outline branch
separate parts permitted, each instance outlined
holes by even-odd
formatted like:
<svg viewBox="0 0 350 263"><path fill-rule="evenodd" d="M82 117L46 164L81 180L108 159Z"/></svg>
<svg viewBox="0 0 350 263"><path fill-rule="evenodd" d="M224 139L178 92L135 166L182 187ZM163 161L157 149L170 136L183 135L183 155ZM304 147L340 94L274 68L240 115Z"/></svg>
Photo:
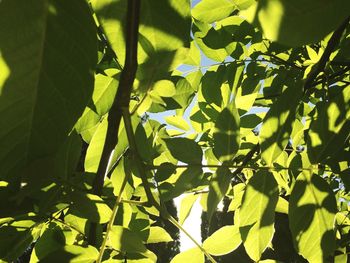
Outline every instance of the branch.
<svg viewBox="0 0 350 263"><path fill-rule="evenodd" d="M248 153L245 157L242 162L241 167L238 168L233 172L232 177L238 177L238 176L242 171L244 168L244 166L247 166L248 162L252 159L255 153L259 151L260 147L259 143L257 144L256 144L252 150L248 152Z"/></svg>
<svg viewBox="0 0 350 263"><path fill-rule="evenodd" d="M97 172L94 182L92 192L96 195L101 196L105 175L107 172L109 159L113 150L117 144L118 140L118 131L122 117L121 108L129 107L130 97L137 68L137 52L138 34L139 20L140 0L129 0L127 8L126 35L126 50L125 65L121 75L118 90L108 115L108 124L105 142ZM92 246L96 244L96 224L91 224L89 236L89 242Z"/></svg>
<svg viewBox="0 0 350 263"><path fill-rule="evenodd" d="M314 67L307 78L304 85L304 93L308 91L312 86L313 82L320 72L321 73L325 68L326 64L328 61L331 54L335 48L339 43L344 31L349 23L349 16L332 35L328 43L324 52L319 61Z"/></svg>
<svg viewBox="0 0 350 263"><path fill-rule="evenodd" d="M223 163L224 164L213 165L195 164L175 165L174 167L177 169L186 169L192 167L212 168L216 168L225 167L235 169L240 169L261 170L272 170L276 171L285 170L295 170L295 168L289 167L277 166L279 167L271 166L259 166L253 167L255 166L242 165L244 164L240 165L227 164ZM149 169L157 169L161 168L161 165L147 165L146 167ZM312 168L298 168L297 171L308 171ZM314 170L317 168L313 167L312 169Z"/></svg>

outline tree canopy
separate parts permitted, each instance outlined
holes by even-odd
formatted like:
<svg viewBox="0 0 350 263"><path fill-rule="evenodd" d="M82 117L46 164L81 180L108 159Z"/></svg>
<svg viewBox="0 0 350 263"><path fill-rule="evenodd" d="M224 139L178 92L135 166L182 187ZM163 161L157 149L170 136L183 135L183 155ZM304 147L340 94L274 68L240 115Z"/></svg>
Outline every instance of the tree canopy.
<svg viewBox="0 0 350 263"><path fill-rule="evenodd" d="M180 253L172 247L171 263L194 262L271 262L347 262L350 251L350 75L350 2L346 0L321 1L317 0L202 0L192 2L187 0L0 0L0 262L14 262L19 258L27 257L26 262L167 262L157 248L157 243L179 242L171 227L182 231L193 240L193 248ZM226 203L223 213L231 222L219 227L201 242L194 240L182 226L197 199L200 203L209 223L213 221L221 202ZM183 196L178 217L169 204L177 196Z"/></svg>

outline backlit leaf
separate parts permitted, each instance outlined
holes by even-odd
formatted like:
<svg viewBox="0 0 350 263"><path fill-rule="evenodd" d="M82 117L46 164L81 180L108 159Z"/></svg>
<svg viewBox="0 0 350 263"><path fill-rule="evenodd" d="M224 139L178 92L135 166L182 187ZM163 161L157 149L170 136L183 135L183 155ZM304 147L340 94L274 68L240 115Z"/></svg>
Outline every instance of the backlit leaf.
<svg viewBox="0 0 350 263"><path fill-rule="evenodd" d="M0 22L1 26L0 35L0 116L0 142L1 146L0 163L1 177L7 177L11 171L45 155L54 154L66 137L83 111L92 94L93 82L93 70L97 60L97 41L94 23L86 1L76 0L67 2L53 1L37 1L5 0L1 2L0 15Z"/></svg>
<svg viewBox="0 0 350 263"><path fill-rule="evenodd" d="M228 0L202 0L193 8L192 12L192 16L196 19L203 22L210 23L220 20L230 15L235 9L234 1Z"/></svg>
<svg viewBox="0 0 350 263"><path fill-rule="evenodd" d="M308 155L312 163L317 163L326 159L339 151L339 150L349 138L350 128L350 110L348 106L350 102L350 86L349 85L329 100L329 102L319 104L318 116L311 122L308 141L307 140L308 151Z"/></svg>
<svg viewBox="0 0 350 263"><path fill-rule="evenodd" d="M278 186L274 178L273 174L267 171L260 170L253 175L249 180L244 194L241 207L239 211L239 228L244 246L249 256L255 261L259 261L262 254L269 244L271 242L274 232L275 209L278 201Z"/></svg>
<svg viewBox="0 0 350 263"><path fill-rule="evenodd" d="M181 225L183 224L190 213L194 204L199 197L199 195L193 194L189 194L182 198L180 205L179 218L179 222Z"/></svg>
<svg viewBox="0 0 350 263"><path fill-rule="evenodd" d="M260 133L260 143L262 154L262 159L268 164L266 165L271 165L283 151L287 144L291 134L297 106L299 102L302 90L302 86L300 84L295 86L289 87L286 90L271 107L264 119L262 127Z"/></svg>
<svg viewBox="0 0 350 263"><path fill-rule="evenodd" d="M328 184L319 176L305 171L305 172L299 174L291 194L289 202L289 224L294 241L294 245L298 252L310 262L324 262L326 257L333 253L335 246L335 234L334 230L335 216L337 209L334 195L329 188ZM312 239L312 245L309 244Z"/></svg>
<svg viewBox="0 0 350 263"><path fill-rule="evenodd" d="M208 215L209 221L216 210L219 203L222 200L226 193L230 184L231 180L231 174L230 170L226 167L219 167L213 175L210 181L208 198L207 201L207 209Z"/></svg>
<svg viewBox="0 0 350 263"><path fill-rule="evenodd" d="M213 150L214 154L221 162L228 161L232 160L239 148L240 143L239 124L239 117L236 109L233 104L223 109L220 113L215 123L215 128L213 136L214 142L214 146Z"/></svg>
<svg viewBox="0 0 350 263"><path fill-rule="evenodd" d="M261 0L254 3L250 8L240 13L251 23L255 23L261 27L266 37L273 41L277 41L285 45L292 46L299 46L319 41L332 31L333 31L348 17L350 10L350 5L349 1L345 0L321 1L315 0L302 1L304 0L296 0L292 2L285 0Z"/></svg>
<svg viewBox="0 0 350 263"><path fill-rule="evenodd" d="M172 237L169 234L165 229L158 226L151 226L149 236L147 240L147 243L156 243L165 242L169 242L173 241Z"/></svg>
<svg viewBox="0 0 350 263"><path fill-rule="evenodd" d="M205 261L203 252L198 248L193 248L182 252L178 254L172 259L170 263L182 263L186 262L199 263L204 263Z"/></svg>
<svg viewBox="0 0 350 263"><path fill-rule="evenodd" d="M96 195L76 192L72 194L72 198L73 204L71 207L72 211L76 212L78 216L91 220L92 222L105 223L109 221L111 217L112 211L104 201L100 197Z"/></svg>
<svg viewBox="0 0 350 263"><path fill-rule="evenodd" d="M207 250L206 251L212 255L216 256L225 255L238 248L238 246L242 243L239 228L237 225L228 225L230 226L225 226L221 228L216 231L209 237L203 242L203 248Z"/></svg>

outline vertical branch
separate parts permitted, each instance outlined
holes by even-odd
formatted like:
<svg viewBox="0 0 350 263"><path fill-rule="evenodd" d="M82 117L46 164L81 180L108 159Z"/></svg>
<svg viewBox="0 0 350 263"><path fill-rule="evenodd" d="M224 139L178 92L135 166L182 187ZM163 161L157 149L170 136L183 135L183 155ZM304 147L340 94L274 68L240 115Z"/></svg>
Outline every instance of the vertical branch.
<svg viewBox="0 0 350 263"><path fill-rule="evenodd" d="M126 48L125 65L122 71L119 84L118 90L108 114L108 127L101 157L96 176L94 180L92 193L101 196L103 187L105 175L107 172L108 163L112 152L118 142L118 131L122 116L121 108L129 108L130 97L137 68L137 54L138 32L139 24L140 0L129 0L127 8L126 28L125 32L126 36ZM89 236L89 243L92 245L96 245L96 224L91 224Z"/></svg>

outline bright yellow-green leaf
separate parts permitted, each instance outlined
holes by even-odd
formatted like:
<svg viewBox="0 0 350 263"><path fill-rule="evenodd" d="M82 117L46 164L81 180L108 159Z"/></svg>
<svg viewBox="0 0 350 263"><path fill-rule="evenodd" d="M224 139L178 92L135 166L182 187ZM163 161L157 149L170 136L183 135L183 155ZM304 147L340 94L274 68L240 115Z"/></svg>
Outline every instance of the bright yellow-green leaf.
<svg viewBox="0 0 350 263"><path fill-rule="evenodd" d="M267 171L260 170L253 175L249 180L244 194L241 207L239 210L239 227L243 243L247 253L253 261L258 261L264 251L272 240L274 229L275 210L278 199L278 186L274 178L273 174Z"/></svg>
<svg viewBox="0 0 350 263"><path fill-rule="evenodd" d="M289 204L288 201L281 197L279 197L277 202L275 211L279 213L289 214L288 213L288 208Z"/></svg>
<svg viewBox="0 0 350 263"><path fill-rule="evenodd" d="M239 227L236 225L228 225L230 226L225 226L221 228L216 231L209 237L203 242L203 247L206 251L212 255L217 256L224 255L230 253L230 252L235 250L242 242L240 234Z"/></svg>
<svg viewBox="0 0 350 263"><path fill-rule="evenodd" d="M188 216L194 204L199 197L199 195L195 194L189 194L182 198L180 205L179 218L179 223L182 225Z"/></svg>
<svg viewBox="0 0 350 263"><path fill-rule="evenodd" d="M203 22L210 23L220 20L230 15L235 9L236 8L232 0L201 0L192 10L192 16L196 19Z"/></svg>
<svg viewBox="0 0 350 263"><path fill-rule="evenodd" d="M182 263L186 262L197 263L203 263L205 262L203 253L200 249L196 247L185 251L178 254L172 259L170 263Z"/></svg>
<svg viewBox="0 0 350 263"><path fill-rule="evenodd" d="M182 130L186 131L190 130L190 127L186 120L184 120L184 118L180 116L175 115L173 116L169 116L165 118L166 122L173 126Z"/></svg>
<svg viewBox="0 0 350 263"><path fill-rule="evenodd" d="M166 230L158 226L151 226L150 228L150 232L147 241L147 243L155 243L166 242L170 242L174 240L172 238Z"/></svg>
<svg viewBox="0 0 350 263"><path fill-rule="evenodd" d="M334 231L335 217L337 209L334 195L325 180L319 176L305 171L298 176L290 197L289 204L289 222L290 228L293 238L294 244L298 252L311 263L324 262L326 257L330 255L334 252L335 244L335 233ZM309 244L312 240L312 245Z"/></svg>

